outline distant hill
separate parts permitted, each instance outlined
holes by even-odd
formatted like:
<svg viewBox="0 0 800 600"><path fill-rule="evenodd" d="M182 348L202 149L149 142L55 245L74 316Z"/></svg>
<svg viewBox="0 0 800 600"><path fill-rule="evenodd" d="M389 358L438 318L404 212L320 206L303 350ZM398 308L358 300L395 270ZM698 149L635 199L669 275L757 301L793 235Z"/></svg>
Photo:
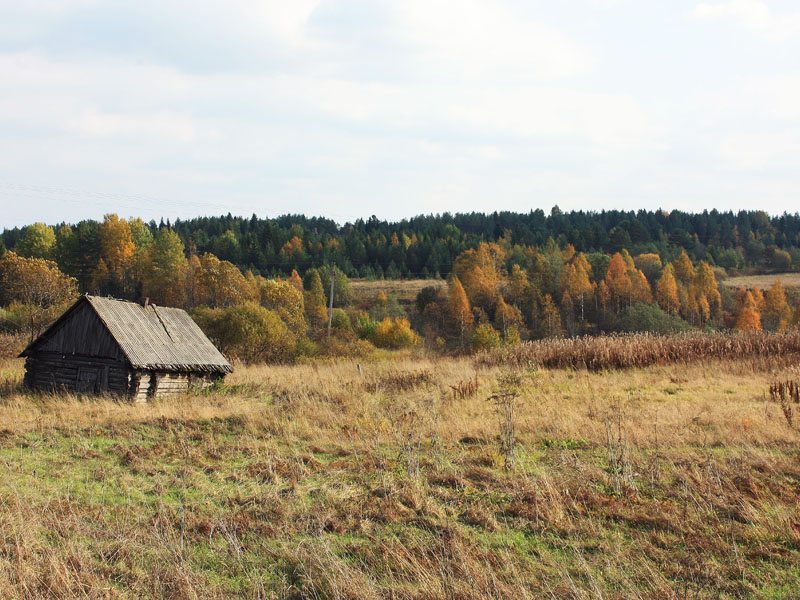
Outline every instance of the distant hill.
<svg viewBox="0 0 800 600"><path fill-rule="evenodd" d="M266 276L283 276L333 262L350 277L395 279L444 277L451 271L454 259L465 250L476 247L481 242L502 242L510 247L519 246L545 247L549 240L563 248L570 243L577 252L610 254L626 248L631 254L656 253L667 262L685 250L693 261L702 260L730 271L744 268L789 271L800 265L800 214L773 216L761 211L687 213L679 211L636 211L562 212L555 206L548 214L539 208L526 213L503 212L424 215L391 223L372 217L341 225L329 219L290 214L271 219L225 216L142 223L153 234L165 227L179 234L187 254L211 253L244 269ZM53 242L53 256L65 272L75 276L85 287L101 256L100 222L89 220L73 224L55 224L48 228ZM8 249L36 247L28 239L31 227L4 229L0 241Z"/></svg>

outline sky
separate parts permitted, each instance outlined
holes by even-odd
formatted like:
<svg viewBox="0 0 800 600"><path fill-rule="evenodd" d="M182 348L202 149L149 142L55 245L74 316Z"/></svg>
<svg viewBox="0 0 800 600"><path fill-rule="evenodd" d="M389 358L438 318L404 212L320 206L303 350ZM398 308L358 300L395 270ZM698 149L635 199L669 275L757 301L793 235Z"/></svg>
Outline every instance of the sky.
<svg viewBox="0 0 800 600"><path fill-rule="evenodd" d="M800 189L800 4L775 0L561 0L291 0L30 0L0 3L0 228L102 217L107 212L152 219L227 214L268 217L291 213L330 217L340 223L374 215L391 220L428 213L562 208L566 210L640 209L797 211Z"/></svg>

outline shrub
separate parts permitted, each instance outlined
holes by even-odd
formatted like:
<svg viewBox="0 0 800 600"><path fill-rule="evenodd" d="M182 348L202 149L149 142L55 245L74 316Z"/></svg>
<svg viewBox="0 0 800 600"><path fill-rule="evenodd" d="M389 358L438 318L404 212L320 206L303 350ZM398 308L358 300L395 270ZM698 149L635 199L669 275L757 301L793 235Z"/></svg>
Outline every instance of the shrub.
<svg viewBox="0 0 800 600"><path fill-rule="evenodd" d="M640 304L625 309L617 322L617 327L619 331L630 333L639 332L650 332L656 334L666 334L677 333L692 330L691 326L679 317L668 313L662 310L656 305Z"/></svg>
<svg viewBox="0 0 800 600"><path fill-rule="evenodd" d="M474 351L481 351L494 349L500 346L500 334L488 323L483 323L477 326L472 336L471 344Z"/></svg>
<svg viewBox="0 0 800 600"><path fill-rule="evenodd" d="M327 357L365 358L373 355L376 351L375 347L368 341L356 338L352 332L344 330L334 330L330 336L321 336L316 345L317 355Z"/></svg>
<svg viewBox="0 0 800 600"><path fill-rule="evenodd" d="M437 300L440 288L436 286L426 286L417 294L416 301L416 308L418 313L422 315L427 305Z"/></svg>
<svg viewBox="0 0 800 600"><path fill-rule="evenodd" d="M378 326L373 338L371 340L377 347L394 349L407 348L417 345L419 338L411 329L409 321L404 318L397 318L393 319L386 317Z"/></svg>
<svg viewBox="0 0 800 600"><path fill-rule="evenodd" d="M356 332L361 339L373 340L377 332L378 326L378 322L374 320L368 315L365 313L361 313L358 317L356 323Z"/></svg>
<svg viewBox="0 0 800 600"><path fill-rule="evenodd" d="M192 316L204 332L217 344L221 351L230 356L249 362L285 362L293 360L297 341L294 335L276 312L265 308L253 302L248 302L221 309L198 308L192 311Z"/></svg>
<svg viewBox="0 0 800 600"><path fill-rule="evenodd" d="M281 282L274 280L262 280L259 288L261 304L267 309L277 312L295 334L299 335L305 332L309 326L305 316L304 298L302 294L295 286L288 282Z"/></svg>
<svg viewBox="0 0 800 600"><path fill-rule="evenodd" d="M334 308L332 314L332 328L334 329L348 331L352 331L352 325L349 317L346 312L342 309L338 308Z"/></svg>

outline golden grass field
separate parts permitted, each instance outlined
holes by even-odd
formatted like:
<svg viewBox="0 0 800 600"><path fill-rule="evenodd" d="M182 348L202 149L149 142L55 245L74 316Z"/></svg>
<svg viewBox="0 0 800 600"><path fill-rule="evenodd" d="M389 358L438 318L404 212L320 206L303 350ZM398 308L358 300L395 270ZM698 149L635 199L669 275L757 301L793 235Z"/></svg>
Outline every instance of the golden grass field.
<svg viewBox="0 0 800 600"><path fill-rule="evenodd" d="M384 292L386 295L395 294L399 301L407 304L415 301L418 294L423 288L430 286L443 288L446 287L446 281L442 279L420 279L398 280L375 280L371 281L362 279L351 279L350 283L355 295L359 298L373 298L380 291Z"/></svg>
<svg viewBox="0 0 800 600"><path fill-rule="evenodd" d="M8 359L0 366L0 598L8 598L738 598L793 598L800 589L800 435L766 393L770 381L800 377L788 361L726 360L615 371L516 369L518 398L503 406L487 399L502 389L508 373L503 366L479 366L469 358L438 358L399 354L360 366L348 360L291 366L241 366L216 390L139 405L103 399L20 391L22 362ZM506 470L512 425L516 464Z"/></svg>
<svg viewBox="0 0 800 600"><path fill-rule="evenodd" d="M733 277L720 281L721 285L734 288L748 288L759 287L764 290L768 289L776 281L780 281L785 288L795 288L800 287L800 273L780 273L778 274L772 274L756 275Z"/></svg>

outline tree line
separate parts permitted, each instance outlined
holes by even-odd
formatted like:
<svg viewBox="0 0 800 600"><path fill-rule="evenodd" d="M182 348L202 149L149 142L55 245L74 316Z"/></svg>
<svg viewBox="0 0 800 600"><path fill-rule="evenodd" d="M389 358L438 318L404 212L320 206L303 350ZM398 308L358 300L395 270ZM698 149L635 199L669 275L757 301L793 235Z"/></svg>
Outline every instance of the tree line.
<svg viewBox="0 0 800 600"><path fill-rule="evenodd" d="M137 218L126 221L135 252L140 252L164 229L176 233L188 256L210 253L244 271L267 277L284 277L335 262L348 277L396 279L446 277L459 254L485 241L542 248L551 238L560 248L570 244L577 252L613 254L625 248L632 255L653 253L670 262L685 251L692 261L734 270L786 271L800 266L800 214L773 216L761 211L687 213L679 211L638 211L562 212L555 206L547 215L541 208L527 213L500 212L429 215L393 222L370 218L340 225L329 219L290 215L269 219L226 216L146 223ZM39 223L20 228L5 229L0 237L3 246L23 256L45 257L56 261L62 271L77 279L82 289L90 289L97 281L97 266L101 258L112 272L116 257L109 247L110 231L106 221L85 220L78 223L50 226ZM116 233L125 236L120 224Z"/></svg>
<svg viewBox="0 0 800 600"><path fill-rule="evenodd" d="M734 290L720 285L717 277L725 275L724 270L702 261L695 263L684 250L674 260L665 262L656 253L643 253L633 256L625 249L612 254L577 252L571 244L562 249L552 241L543 248L496 243L482 243L458 256L445 286L430 286L422 290L417 299L418 318L416 326L431 346L486 349L527 339L588 335L600 333L646 331L665 334L696 329L715 330L726 329L746 332L779 331L800 326L800 303L791 298L778 280L765 291L758 288Z"/></svg>
<svg viewBox="0 0 800 600"><path fill-rule="evenodd" d="M705 223L703 238L695 231L692 244L659 226L653 236L648 228L668 222L673 213L561 213L555 208L547 218L534 212L506 221L506 213L419 217L393 225L372 219L341 227L328 220L293 217L265 220L226 217L158 224L106 214L102 222L83 221L75 225L50 226L40 223L4 232L0 253L0 328L26 331L32 338L81 291L136 300L147 296L157 304L184 307L227 353L249 360L285 361L322 354L360 354L373 346L396 348L425 344L438 349L479 349L531 339L622 331L672 332L690 328L780 330L799 325L800 310L779 283L766 290L731 290L719 285L718 278L746 266L785 271L795 264L796 247L787 243L797 217L768 218L764 213L710 213L676 216L676 224L690 228ZM377 256L369 268L380 266L384 250L396 274L446 276L447 283L426 287L417 298L415 311L408 315L395 298L381 294L356 302L347 275L364 275L365 261L357 269L352 259L361 252ZM560 223L578 224L587 218L582 244L605 219L615 223L604 238L611 249L585 251L573 244L565 233L542 236ZM263 249L258 236L265 231L279 243L282 263L265 271L243 262L242 241L254 236L249 247ZM429 248L443 248L436 272L413 273L408 270ZM328 316L329 286L335 281L335 310ZM725 252L736 259L725 268ZM486 233L490 223L494 223L494 237ZM728 239L724 223L733 223ZM531 236L542 243L522 243ZM631 246L616 247L619 239ZM743 242L739 222L747 233Z"/></svg>

